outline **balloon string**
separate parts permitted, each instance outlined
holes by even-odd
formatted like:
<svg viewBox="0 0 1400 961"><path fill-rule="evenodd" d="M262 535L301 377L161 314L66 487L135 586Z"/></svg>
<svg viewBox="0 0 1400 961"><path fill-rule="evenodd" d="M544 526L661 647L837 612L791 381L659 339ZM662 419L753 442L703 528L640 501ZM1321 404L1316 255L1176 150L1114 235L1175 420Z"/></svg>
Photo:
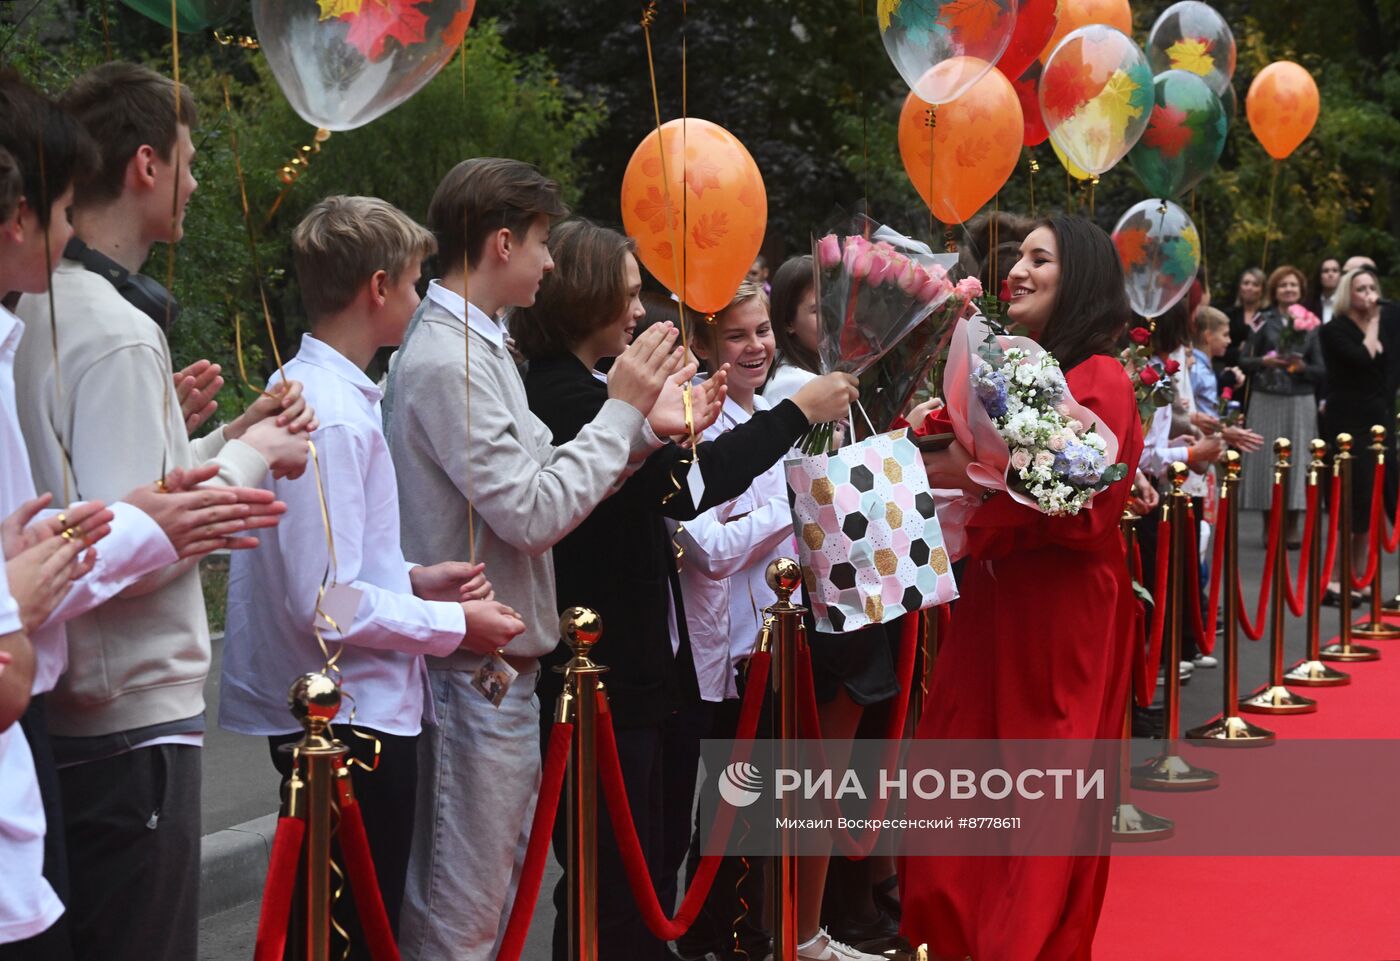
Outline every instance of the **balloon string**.
<svg viewBox="0 0 1400 961"><path fill-rule="evenodd" d="M54 286L51 282L47 285L47 291L54 370L55 410L61 409L63 393L60 366ZM39 200L41 210L48 211L52 209L49 196L43 139L42 135L36 140L41 196ZM71 456L60 438L59 444L62 452L63 500L64 508L71 502ZM46 221L43 226L46 276L51 276L53 267L50 238L50 223Z"/></svg>
<svg viewBox="0 0 1400 961"><path fill-rule="evenodd" d="M176 234L179 223L179 194L181 178L181 159L178 138L178 132L182 122L178 18L179 14L178 0L171 0L170 5L174 115L177 139L173 152L175 163L172 187L171 223L170 236L166 249L166 289L172 295L166 298L164 328L168 335L173 322ZM169 422L170 418L170 389L162 391L162 421L164 436L161 467L159 477L163 479L167 473L169 448L171 443ZM162 370L162 376L170 376L171 372Z"/></svg>
<svg viewBox="0 0 1400 961"><path fill-rule="evenodd" d="M1276 159L1272 163L1270 185L1267 206L1263 253L1260 264L1265 271L1268 267L1268 255L1273 223L1276 188L1280 165L1280 161Z"/></svg>
<svg viewBox="0 0 1400 961"><path fill-rule="evenodd" d="M929 228L931 241L937 234L934 210L934 163L937 105L931 105L926 111L926 125L929 131L929 190L928 194L929 214Z"/></svg>
<svg viewBox="0 0 1400 961"><path fill-rule="evenodd" d="M1210 288L1209 283L1209 270L1206 246L1206 234L1203 219L1198 219L1196 201L1196 192L1193 188L1190 197L1191 217L1199 235L1201 255L1200 259L1202 274L1202 285L1204 290L1208 292ZM1201 209L1205 207L1203 201Z"/></svg>
<svg viewBox="0 0 1400 961"><path fill-rule="evenodd" d="M107 0L102 0L100 7L104 52L106 61L110 63L113 59L110 38L108 11Z"/></svg>
<svg viewBox="0 0 1400 961"><path fill-rule="evenodd" d="M1034 155L1033 148L1028 146L1026 149L1029 163L1028 164L1029 195L1031 211L1031 215L1034 220L1038 215L1038 210L1035 195L1035 175L1038 171L1039 167Z"/></svg>
<svg viewBox="0 0 1400 961"><path fill-rule="evenodd" d="M470 331L468 321L471 307L469 299L470 269L470 246L465 244L463 256L463 285L464 387L465 395L464 418L464 440L470 452L472 425L471 372ZM472 457L468 456L465 460L464 484L468 492L466 517L468 529L468 563L476 564L475 513L472 498ZM465 107L467 95L467 74L466 67L467 45L464 37L460 51L462 95ZM463 216L463 238L469 238L467 210L464 205Z"/></svg>
<svg viewBox="0 0 1400 961"><path fill-rule="evenodd" d="M862 187L864 204L868 213L869 207L869 166L868 143L868 115L866 93L868 82L868 72L863 72L861 86L859 95L862 127ZM865 0L860 0L859 13L861 22L865 23L866 13Z"/></svg>
<svg viewBox="0 0 1400 961"><path fill-rule="evenodd" d="M1096 176L1089 181L1088 188L1088 200L1089 216L1091 220L1095 217L1095 194L1098 181L1098 177Z"/></svg>
<svg viewBox="0 0 1400 961"><path fill-rule="evenodd" d="M650 29L656 17L657 1L650 0L642 15L641 24L644 36L657 138L657 146L661 169L664 200L671 239L673 265L676 271L674 278L682 345L689 344L686 305L685 248L683 232L678 241L676 233L677 219L675 215L676 207L672 197L659 103L659 98ZM682 160L684 177L684 158L686 121L685 114L686 93L685 84L685 63L686 51L684 29L682 35ZM698 461L698 452L694 430L693 418L687 414L686 423L693 457ZM683 399L690 396L690 384L684 384L682 388ZM685 227L682 213L682 232ZM683 200L685 196L683 182L682 186ZM684 18L685 8L684 2L682 8Z"/></svg>

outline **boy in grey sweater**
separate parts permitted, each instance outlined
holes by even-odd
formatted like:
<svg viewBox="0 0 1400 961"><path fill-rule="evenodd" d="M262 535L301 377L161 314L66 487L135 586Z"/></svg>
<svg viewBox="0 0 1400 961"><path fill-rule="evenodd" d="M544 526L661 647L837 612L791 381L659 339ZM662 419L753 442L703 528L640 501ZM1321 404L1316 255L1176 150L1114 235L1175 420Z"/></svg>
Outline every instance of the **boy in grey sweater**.
<svg viewBox="0 0 1400 961"><path fill-rule="evenodd" d="M460 650L445 658L427 659L437 724L422 735L415 836L400 924L400 948L406 961L488 961L495 956L517 883L539 784L539 707L534 695L539 657L559 643L551 547L572 529L663 441L686 430L676 405L656 402L665 386L689 381L695 366L683 365L676 330L667 323L650 328L618 359L608 378L610 400L574 441L555 448L548 428L530 412L522 380L496 318L505 308L531 305L544 273L554 267L547 246L550 224L567 213L556 184L530 165L506 159L478 158L459 163L438 186L429 208L428 223L436 236L443 276L432 282L393 367L386 402L391 454L397 470L404 555L418 565L468 559L486 564L499 600L521 614L526 631L495 657L519 673L496 704L471 685L477 670L494 658ZM713 421L723 400L718 383L696 392L696 430Z"/></svg>

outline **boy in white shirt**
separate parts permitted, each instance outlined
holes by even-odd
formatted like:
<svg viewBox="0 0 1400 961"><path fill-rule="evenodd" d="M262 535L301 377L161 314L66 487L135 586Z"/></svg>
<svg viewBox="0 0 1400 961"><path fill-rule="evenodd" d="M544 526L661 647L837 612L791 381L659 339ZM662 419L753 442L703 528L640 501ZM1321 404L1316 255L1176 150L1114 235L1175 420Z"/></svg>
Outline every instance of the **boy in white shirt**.
<svg viewBox="0 0 1400 961"><path fill-rule="evenodd" d="M355 734L340 732L352 755L371 764L376 740L382 748L375 772L352 771L386 910L396 928L412 836L418 739L425 710L431 711L424 654L445 658L460 649L482 655L496 651L525 629L516 612L494 600L480 566L454 560L425 567L406 561L399 543L399 490L380 420L381 389L364 374L380 347L397 346L420 299L415 289L422 262L436 248L431 234L391 205L376 198L332 196L313 207L292 235L292 248L301 293L312 327L284 372L300 381L321 422L313 435L333 537L334 557L329 557L316 481L312 474L271 484L291 510L280 528L263 534L263 549L233 558L219 723L229 730L268 737L274 762L285 779L290 775L290 755L280 748L298 739L302 730L286 709L286 689L301 673L320 669L325 658L313 628L322 573L329 570L340 591L353 590L358 597L353 619L322 635L332 650L344 645L337 664L347 701L337 720L349 722L353 697ZM349 897L340 899L336 913L350 932L351 957L368 957Z"/></svg>

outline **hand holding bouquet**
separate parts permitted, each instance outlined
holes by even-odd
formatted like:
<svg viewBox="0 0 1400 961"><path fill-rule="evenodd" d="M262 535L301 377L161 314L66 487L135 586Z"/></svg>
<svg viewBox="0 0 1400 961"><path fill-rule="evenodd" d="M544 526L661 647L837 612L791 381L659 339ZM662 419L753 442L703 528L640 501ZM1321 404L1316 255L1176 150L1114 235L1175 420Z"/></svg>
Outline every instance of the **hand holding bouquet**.
<svg viewBox="0 0 1400 961"><path fill-rule="evenodd" d="M1139 414L1142 421L1144 433L1148 431L1157 409L1171 405L1175 399L1175 385L1174 376L1181 367L1176 360L1162 361L1154 356L1151 349L1151 330L1145 326L1135 326L1129 330L1130 345L1122 351L1119 358L1133 385Z"/></svg>

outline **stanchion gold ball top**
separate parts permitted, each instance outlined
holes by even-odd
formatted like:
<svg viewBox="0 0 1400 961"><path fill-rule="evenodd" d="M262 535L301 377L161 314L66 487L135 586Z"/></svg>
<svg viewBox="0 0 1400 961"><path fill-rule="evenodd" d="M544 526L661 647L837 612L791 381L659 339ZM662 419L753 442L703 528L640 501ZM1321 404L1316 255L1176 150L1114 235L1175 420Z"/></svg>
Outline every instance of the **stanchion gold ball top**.
<svg viewBox="0 0 1400 961"><path fill-rule="evenodd" d="M1373 425L1370 429L1371 441L1373 445L1378 445L1383 446L1386 438L1386 428L1380 425Z"/></svg>
<svg viewBox="0 0 1400 961"><path fill-rule="evenodd" d="M1273 444L1273 449L1277 457L1282 460L1288 460L1291 456L1291 452L1292 444L1290 439L1285 437L1278 437Z"/></svg>
<svg viewBox="0 0 1400 961"><path fill-rule="evenodd" d="M786 600L795 592L802 582L802 575L800 567L796 561L790 558L782 557L770 562L766 570L766 581L768 585L781 599Z"/></svg>
<svg viewBox="0 0 1400 961"><path fill-rule="evenodd" d="M331 721L337 714L341 704L342 696L340 688L327 674L316 672L301 675L291 686L288 696L288 706L294 717L300 722L308 720Z"/></svg>
<svg viewBox="0 0 1400 961"><path fill-rule="evenodd" d="M597 612L589 608L576 606L568 609L561 615L560 626L561 637L573 648L587 650L599 641L603 632L603 625L601 617Z"/></svg>
<svg viewBox="0 0 1400 961"><path fill-rule="evenodd" d="M1231 477L1237 477L1242 469L1242 458L1238 451L1234 450L1228 450L1224 456L1224 462L1227 475Z"/></svg>
<svg viewBox="0 0 1400 961"><path fill-rule="evenodd" d="M1342 432L1337 435L1336 442L1339 452L1345 453L1350 451L1353 444L1353 437L1350 433Z"/></svg>
<svg viewBox="0 0 1400 961"><path fill-rule="evenodd" d="M1174 488L1180 490L1186 481L1189 471L1187 464L1180 461L1174 461L1168 469L1169 479Z"/></svg>
<svg viewBox="0 0 1400 961"><path fill-rule="evenodd" d="M1311 456L1314 461L1321 461L1325 458L1327 451L1327 444L1322 438L1313 438L1309 444Z"/></svg>

